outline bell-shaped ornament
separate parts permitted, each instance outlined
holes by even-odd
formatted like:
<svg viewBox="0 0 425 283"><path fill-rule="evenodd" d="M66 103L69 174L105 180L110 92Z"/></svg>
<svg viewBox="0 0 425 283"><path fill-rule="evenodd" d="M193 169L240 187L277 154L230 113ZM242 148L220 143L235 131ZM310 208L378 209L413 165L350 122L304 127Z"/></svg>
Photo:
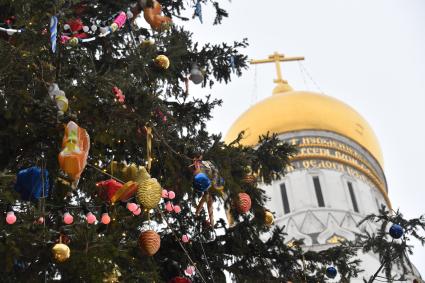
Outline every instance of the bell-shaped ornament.
<svg viewBox="0 0 425 283"><path fill-rule="evenodd" d="M204 78L204 77L201 71L198 66L199 65L193 64L190 75L190 80L192 80L195 84L199 84L203 82Z"/></svg>

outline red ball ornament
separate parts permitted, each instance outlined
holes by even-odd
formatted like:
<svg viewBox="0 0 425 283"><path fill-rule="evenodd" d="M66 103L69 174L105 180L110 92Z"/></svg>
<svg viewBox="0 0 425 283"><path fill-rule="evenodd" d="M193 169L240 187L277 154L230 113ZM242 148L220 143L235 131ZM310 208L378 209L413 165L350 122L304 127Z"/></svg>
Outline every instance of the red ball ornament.
<svg viewBox="0 0 425 283"><path fill-rule="evenodd" d="M96 220L96 216L91 212L88 212L86 215L86 219L88 224L94 224Z"/></svg>
<svg viewBox="0 0 425 283"><path fill-rule="evenodd" d="M181 211L181 207L179 205L175 205L174 208L174 212L176 213L180 213Z"/></svg>
<svg viewBox="0 0 425 283"><path fill-rule="evenodd" d="M189 279L185 277L183 277L177 276L179 277L175 277L171 279L168 283L191 283L193 282Z"/></svg>
<svg viewBox="0 0 425 283"><path fill-rule="evenodd" d="M129 211L134 212L136 210L137 210L138 207L136 203L129 203L131 202L127 203L127 208Z"/></svg>
<svg viewBox="0 0 425 283"><path fill-rule="evenodd" d="M248 212L251 208L251 199L249 195L245 193L239 193L237 199L235 203L236 208L238 212L244 214Z"/></svg>
<svg viewBox="0 0 425 283"><path fill-rule="evenodd" d="M66 212L64 213L63 222L68 225L73 223L73 216L68 212Z"/></svg>
<svg viewBox="0 0 425 283"><path fill-rule="evenodd" d="M137 216L141 214L141 209L139 206L134 212L133 210L133 214Z"/></svg>
<svg viewBox="0 0 425 283"><path fill-rule="evenodd" d="M147 230L147 231L141 233L139 237L138 243L141 250L143 254L150 256L153 256L159 250L160 246L160 236L155 231L151 230Z"/></svg>
<svg viewBox="0 0 425 283"><path fill-rule="evenodd" d="M8 211L10 212L7 212L6 220L7 224L11 225L15 223L17 218L16 217L13 211Z"/></svg>
<svg viewBox="0 0 425 283"><path fill-rule="evenodd" d="M170 199L174 199L175 197L175 193L173 191L169 191L168 194L168 198Z"/></svg>
<svg viewBox="0 0 425 283"><path fill-rule="evenodd" d="M108 225L110 223L111 219L109 215L107 214L109 213L103 213L101 218L101 222L106 225Z"/></svg>
<svg viewBox="0 0 425 283"><path fill-rule="evenodd" d="M173 206L171 202L167 202L165 206L166 210L169 212L173 211Z"/></svg>

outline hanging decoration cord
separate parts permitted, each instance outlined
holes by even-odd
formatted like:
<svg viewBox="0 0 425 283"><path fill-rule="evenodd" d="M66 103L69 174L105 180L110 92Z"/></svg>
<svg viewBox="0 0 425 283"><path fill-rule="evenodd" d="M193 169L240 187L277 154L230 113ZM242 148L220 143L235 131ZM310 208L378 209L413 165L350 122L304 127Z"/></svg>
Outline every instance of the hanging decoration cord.
<svg viewBox="0 0 425 283"><path fill-rule="evenodd" d="M321 94L325 94L324 93L322 90L313 78L306 68L302 62L299 62L300 65L303 70L307 75L310 80L312 81L315 86L319 91Z"/></svg>

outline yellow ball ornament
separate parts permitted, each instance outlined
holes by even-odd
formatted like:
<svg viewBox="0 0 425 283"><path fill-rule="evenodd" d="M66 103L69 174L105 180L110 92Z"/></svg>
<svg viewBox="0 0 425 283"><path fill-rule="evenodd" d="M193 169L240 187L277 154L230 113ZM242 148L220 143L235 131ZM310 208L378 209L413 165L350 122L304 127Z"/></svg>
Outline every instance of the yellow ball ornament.
<svg viewBox="0 0 425 283"><path fill-rule="evenodd" d="M60 262L58 263L65 262L70 256L70 249L66 244L58 243L59 244L55 244L52 249L53 259L54 257L55 261Z"/></svg>
<svg viewBox="0 0 425 283"><path fill-rule="evenodd" d="M271 226L274 222L274 217L272 213L270 211L266 211L264 217L264 221L267 226Z"/></svg>
<svg viewBox="0 0 425 283"><path fill-rule="evenodd" d="M158 55L155 59L154 61L156 65L165 70L169 68L170 64L169 58L167 56L163 55Z"/></svg>
<svg viewBox="0 0 425 283"><path fill-rule="evenodd" d="M162 196L162 190L161 186L155 178L147 178L149 179L142 180L139 184L138 189L136 195L138 201L144 209L152 209L156 207L160 201Z"/></svg>

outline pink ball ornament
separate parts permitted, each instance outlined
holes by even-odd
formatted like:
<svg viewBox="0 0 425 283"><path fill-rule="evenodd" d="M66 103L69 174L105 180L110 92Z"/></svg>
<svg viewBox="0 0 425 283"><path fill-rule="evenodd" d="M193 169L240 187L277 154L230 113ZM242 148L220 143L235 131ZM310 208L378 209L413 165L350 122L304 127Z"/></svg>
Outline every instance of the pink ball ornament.
<svg viewBox="0 0 425 283"><path fill-rule="evenodd" d="M162 198L168 198L168 191L165 189L163 189L162 192Z"/></svg>
<svg viewBox="0 0 425 283"><path fill-rule="evenodd" d="M13 211L8 211L10 212L7 212L6 220L7 224L11 225L15 223L17 218L16 217Z"/></svg>
<svg viewBox="0 0 425 283"><path fill-rule="evenodd" d="M127 204L127 209L132 212L133 212L138 209L138 207L136 203L132 203L130 202L128 203Z"/></svg>
<svg viewBox="0 0 425 283"><path fill-rule="evenodd" d="M173 210L173 206L171 202L167 202L165 207L168 212L174 211Z"/></svg>
<svg viewBox="0 0 425 283"><path fill-rule="evenodd" d="M73 217L69 212L65 212L63 219L63 222L68 225L72 224L73 222Z"/></svg>
<svg viewBox="0 0 425 283"><path fill-rule="evenodd" d="M174 208L174 212L176 213L180 213L181 211L181 207L179 205L175 205Z"/></svg>
<svg viewBox="0 0 425 283"><path fill-rule="evenodd" d="M101 222L106 225L108 225L110 223L111 219L109 215L107 214L109 213L103 213L101 218Z"/></svg>
<svg viewBox="0 0 425 283"><path fill-rule="evenodd" d="M94 224L96 220L96 216L91 212L88 212L86 215L86 219L88 224Z"/></svg>
<svg viewBox="0 0 425 283"><path fill-rule="evenodd" d="M193 266L189 266L185 269L184 273L188 276L192 276L193 275L195 271L195 267Z"/></svg>
<svg viewBox="0 0 425 283"><path fill-rule="evenodd" d="M133 214L137 216L141 214L141 209L139 206L134 212L133 210Z"/></svg>
<svg viewBox="0 0 425 283"><path fill-rule="evenodd" d="M168 198L170 199L174 199L175 197L175 193L173 191L169 191L168 194Z"/></svg>
<svg viewBox="0 0 425 283"><path fill-rule="evenodd" d="M44 222L44 218L45 217L41 216L37 219L37 224L43 224Z"/></svg>
<svg viewBox="0 0 425 283"><path fill-rule="evenodd" d="M190 241L188 234L187 236L186 234L182 236L182 241L185 243L189 242L189 239Z"/></svg>

